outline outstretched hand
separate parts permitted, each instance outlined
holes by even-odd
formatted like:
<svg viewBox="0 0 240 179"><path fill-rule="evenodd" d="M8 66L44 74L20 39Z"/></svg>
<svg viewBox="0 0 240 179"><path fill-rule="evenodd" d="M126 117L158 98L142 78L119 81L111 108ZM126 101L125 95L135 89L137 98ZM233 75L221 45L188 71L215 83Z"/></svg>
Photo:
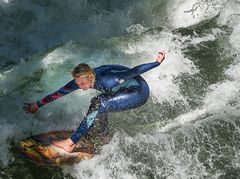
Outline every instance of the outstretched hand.
<svg viewBox="0 0 240 179"><path fill-rule="evenodd" d="M38 103L24 103L23 108L26 113L35 113L38 109L39 108L37 104Z"/></svg>
<svg viewBox="0 0 240 179"><path fill-rule="evenodd" d="M165 51L161 50L160 52L159 50L157 57L156 56L156 61L160 62L158 63L162 63L162 62L165 58Z"/></svg>

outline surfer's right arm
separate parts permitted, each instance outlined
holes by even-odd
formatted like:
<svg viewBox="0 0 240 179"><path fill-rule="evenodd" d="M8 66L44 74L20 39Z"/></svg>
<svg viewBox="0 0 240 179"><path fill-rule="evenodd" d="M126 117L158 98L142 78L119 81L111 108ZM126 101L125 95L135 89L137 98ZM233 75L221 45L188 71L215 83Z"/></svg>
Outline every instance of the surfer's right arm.
<svg viewBox="0 0 240 179"><path fill-rule="evenodd" d="M58 90L44 97L40 100L35 103L24 103L23 109L28 113L35 113L38 109L44 105L53 101L57 99L70 93L75 90L79 89L79 87L75 82L75 80L72 80L64 86L62 87Z"/></svg>
<svg viewBox="0 0 240 179"><path fill-rule="evenodd" d="M120 79L125 80L126 80L133 77L140 75L158 66L162 63L165 58L165 53L162 49L162 51L159 51L155 62L147 63L136 66L128 70L123 72L119 72L118 74Z"/></svg>

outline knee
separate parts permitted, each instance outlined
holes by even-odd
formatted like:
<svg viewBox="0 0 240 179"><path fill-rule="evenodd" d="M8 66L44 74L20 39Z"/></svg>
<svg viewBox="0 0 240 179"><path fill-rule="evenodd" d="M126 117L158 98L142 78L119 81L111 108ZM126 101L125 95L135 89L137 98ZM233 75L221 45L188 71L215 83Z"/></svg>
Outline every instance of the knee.
<svg viewBox="0 0 240 179"><path fill-rule="evenodd" d="M91 99L91 108L99 110L98 111L98 113L103 113L107 111L106 108L107 110L108 100L110 99L105 96L98 96Z"/></svg>
<svg viewBox="0 0 240 179"><path fill-rule="evenodd" d="M106 97L104 97L100 99L100 103L98 104L100 104L99 109L99 113L103 113L107 112L108 103L109 99Z"/></svg>
<svg viewBox="0 0 240 179"><path fill-rule="evenodd" d="M148 100L149 98L149 94L145 94L139 97L139 106L141 106L145 104Z"/></svg>
<svg viewBox="0 0 240 179"><path fill-rule="evenodd" d="M147 86L145 86L139 94L139 97L141 102L139 103L144 104L148 101L150 94L149 87Z"/></svg>

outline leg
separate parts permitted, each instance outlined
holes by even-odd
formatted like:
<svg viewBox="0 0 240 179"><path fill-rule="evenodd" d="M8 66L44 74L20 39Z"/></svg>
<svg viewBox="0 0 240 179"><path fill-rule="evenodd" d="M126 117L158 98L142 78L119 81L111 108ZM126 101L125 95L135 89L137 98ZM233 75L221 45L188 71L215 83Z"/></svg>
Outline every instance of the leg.
<svg viewBox="0 0 240 179"><path fill-rule="evenodd" d="M104 135L107 135L109 131L108 124L108 113L107 112L103 113L98 113L96 117L99 120L96 120L94 124L90 127L94 127L96 122L98 123L100 130L100 132L98 128L98 132L99 132ZM91 103L88 110L87 115L91 114L94 111L98 110L100 107L101 97L105 96L102 94L98 96L93 98L91 101Z"/></svg>
<svg viewBox="0 0 240 179"><path fill-rule="evenodd" d="M94 121L97 116L104 116L108 112L112 112L123 111L128 109L132 109L140 106L144 104L147 100L149 96L148 88L145 93L144 91L143 93L141 89L132 88L134 89L122 89L118 91L113 95L114 94L107 94L101 95L95 104L92 104L92 108L90 105L90 109L88 113L88 114L80 124L78 128L72 136L66 140L58 141L53 142L53 144L64 149L65 150L69 152L72 152L77 142L80 140L81 136L86 135L93 124ZM105 124L107 123L102 123Z"/></svg>
<svg viewBox="0 0 240 179"><path fill-rule="evenodd" d="M106 112L107 113L102 113L98 115L99 123L101 132L103 135L107 135L109 133L108 120L108 113Z"/></svg>
<svg viewBox="0 0 240 179"><path fill-rule="evenodd" d="M103 96L107 96L107 94L102 94L98 96L93 98L92 97L91 103L88 110L86 117L81 122L79 126L72 136L70 138L75 144L78 142L81 137L81 136L85 136L93 127L96 118L100 119L99 120L101 131L107 133L108 131L108 127L105 125L108 123L107 118L107 112L101 113L100 114L98 110L100 109L101 103L101 98L102 100Z"/></svg>
<svg viewBox="0 0 240 179"><path fill-rule="evenodd" d="M112 112L123 111L128 109L132 109L138 107L142 105L147 101L148 97L148 93L145 94L141 93L141 90L137 88L128 89L130 88L126 89L122 89L118 91L114 94L103 94L93 99L91 104L90 107L88 114L80 124L78 128L75 132L70 138L72 142L76 144L82 136L87 134L94 121L97 116L100 116L105 114L108 112ZM103 125L104 127L104 122Z"/></svg>

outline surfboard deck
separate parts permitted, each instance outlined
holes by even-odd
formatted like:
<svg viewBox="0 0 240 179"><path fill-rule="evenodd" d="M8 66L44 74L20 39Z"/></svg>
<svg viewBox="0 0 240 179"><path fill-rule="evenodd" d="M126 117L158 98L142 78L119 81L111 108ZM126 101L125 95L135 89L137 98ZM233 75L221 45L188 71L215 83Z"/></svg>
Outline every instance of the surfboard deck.
<svg viewBox="0 0 240 179"><path fill-rule="evenodd" d="M52 141L56 140L60 140L69 138L73 133L75 131L69 131L63 130L61 131L57 131L45 133L43 133L26 138L20 141L17 147L20 152L24 158L26 158L36 163L44 165L54 165L71 164L76 163L82 160L92 158L96 152L95 148L95 143L86 137L82 137L74 149L71 153L67 152L60 148L53 145L52 146Z"/></svg>

